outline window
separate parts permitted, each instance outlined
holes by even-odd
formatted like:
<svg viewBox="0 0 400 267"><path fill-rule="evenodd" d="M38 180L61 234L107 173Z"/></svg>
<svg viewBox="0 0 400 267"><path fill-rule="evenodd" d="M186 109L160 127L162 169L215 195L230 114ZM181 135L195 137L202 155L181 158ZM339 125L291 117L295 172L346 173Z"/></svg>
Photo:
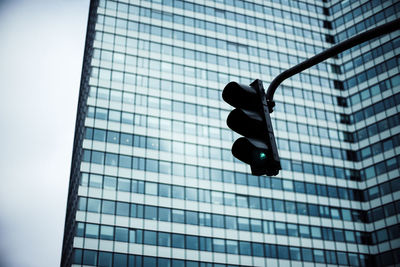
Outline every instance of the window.
<svg viewBox="0 0 400 267"><path fill-rule="evenodd" d="M91 224L86 224L85 235L86 238L98 238L99 234L99 225Z"/></svg>
<svg viewBox="0 0 400 267"><path fill-rule="evenodd" d="M251 255L251 247L249 242L243 241L239 241L240 253L242 255Z"/></svg>
<svg viewBox="0 0 400 267"><path fill-rule="evenodd" d="M311 262L313 261L313 257L312 250L307 248L303 248L301 249L302 253L302 257L304 261L308 261Z"/></svg>
<svg viewBox="0 0 400 267"><path fill-rule="evenodd" d="M106 152L106 156L105 163L106 165L115 166L117 166L118 160L118 156L117 154L107 153Z"/></svg>
<svg viewBox="0 0 400 267"><path fill-rule="evenodd" d="M159 184L159 195L163 197L171 197L171 186L166 184Z"/></svg>
<svg viewBox="0 0 400 267"><path fill-rule="evenodd" d="M295 191L295 192L300 193L305 193L304 184L303 182L294 181Z"/></svg>
<svg viewBox="0 0 400 267"><path fill-rule="evenodd" d="M172 212L172 221L175 222L180 223L184 223L185 215L184 217L184 212L183 210L179 210L173 209Z"/></svg>
<svg viewBox="0 0 400 267"><path fill-rule="evenodd" d="M241 230L245 231L249 231L250 227L249 226L249 220L250 219L246 218L239 217L238 220L238 229Z"/></svg>
<svg viewBox="0 0 400 267"><path fill-rule="evenodd" d="M235 206L235 195L231 193L224 193L224 204L230 206Z"/></svg>
<svg viewBox="0 0 400 267"><path fill-rule="evenodd" d="M143 266L156 266L156 262L158 260L154 257L151 257L145 256L143 258ZM142 265L139 259L142 259L137 256L136 257L136 265L134 266L142 266ZM113 265L116 266L120 266L118 265ZM125 266L124 264L123 266Z"/></svg>
<svg viewBox="0 0 400 267"><path fill-rule="evenodd" d="M200 240L200 250L207 251L212 251L212 243L211 238L205 237L200 237L199 242Z"/></svg>
<svg viewBox="0 0 400 267"><path fill-rule="evenodd" d="M251 231L256 232L262 232L262 224L261 220L255 219L250 219L251 229Z"/></svg>
<svg viewBox="0 0 400 267"><path fill-rule="evenodd" d="M172 187L173 189L173 198L182 199L184 199L184 188L180 186L174 186Z"/></svg>
<svg viewBox="0 0 400 267"><path fill-rule="evenodd" d="M226 252L232 254L238 254L238 241L232 240L226 240Z"/></svg>
<svg viewBox="0 0 400 267"><path fill-rule="evenodd" d="M157 220L157 207L151 206L145 206L145 219L153 220Z"/></svg>
<svg viewBox="0 0 400 267"><path fill-rule="evenodd" d="M93 151L92 152L91 162L99 164L104 164L104 154L103 152Z"/></svg>
<svg viewBox="0 0 400 267"><path fill-rule="evenodd" d="M307 194L309 194L316 195L316 191L315 184L310 183L306 183L306 188Z"/></svg>
<svg viewBox="0 0 400 267"><path fill-rule="evenodd" d="M97 253L96 251L88 250L84 250L83 259L83 264L86 265L97 265Z"/></svg>
<svg viewBox="0 0 400 267"><path fill-rule="evenodd" d="M129 205L128 203L118 202L117 203L116 215L123 216L129 216Z"/></svg>
<svg viewBox="0 0 400 267"><path fill-rule="evenodd" d="M128 168L129 170L132 166L131 167L131 162L132 160L130 156L119 155L119 167ZM125 191L124 189L123 191Z"/></svg>
<svg viewBox="0 0 400 267"><path fill-rule="evenodd" d="M199 249L199 238L196 236L186 236L186 249L190 249L197 250Z"/></svg>
<svg viewBox="0 0 400 267"><path fill-rule="evenodd" d="M198 216L197 212L187 211L185 211L186 219L186 223L189 224L198 225Z"/></svg>
<svg viewBox="0 0 400 267"><path fill-rule="evenodd" d="M276 234L281 235L286 235L286 227L285 223L277 222L275 222L275 226Z"/></svg>
<svg viewBox="0 0 400 267"><path fill-rule="evenodd" d="M290 258L291 260L295 260L300 261L301 259L300 248L294 247L289 247L290 253Z"/></svg>
<svg viewBox="0 0 400 267"><path fill-rule="evenodd" d="M222 192L214 191L211 192L212 199L212 203L214 204L218 204L222 205L223 203L223 196Z"/></svg>
<svg viewBox="0 0 400 267"><path fill-rule="evenodd" d="M300 235L301 237L310 238L310 231L309 227L304 225L300 225L299 227L300 233Z"/></svg>
<svg viewBox="0 0 400 267"><path fill-rule="evenodd" d="M84 230L85 224L83 223L79 223L81 222L77 223L76 230L76 235L80 237L83 237L84 235Z"/></svg>
<svg viewBox="0 0 400 267"><path fill-rule="evenodd" d="M152 195L158 195L158 187L156 183L148 182L147 181L146 186L145 194Z"/></svg>
<svg viewBox="0 0 400 267"><path fill-rule="evenodd" d="M172 247L179 248L184 248L184 235L180 234L172 234Z"/></svg>
<svg viewBox="0 0 400 267"><path fill-rule="evenodd" d="M91 174L90 177L90 181L89 186L92 187L98 188L102 188L102 177L101 175Z"/></svg>
<svg viewBox="0 0 400 267"><path fill-rule="evenodd" d="M105 142L106 138L106 131L98 129L94 129L93 132L93 140L104 142Z"/></svg>
<svg viewBox="0 0 400 267"><path fill-rule="evenodd" d="M288 233L286 233L290 236L297 236L295 237L299 236L299 233L298 226L299 225L295 224L288 223L287 225L287 229Z"/></svg>
<svg viewBox="0 0 400 267"><path fill-rule="evenodd" d="M342 230L338 229L333 229L335 240L335 241L340 242L344 242L344 235Z"/></svg>
<svg viewBox="0 0 400 267"><path fill-rule="evenodd" d="M260 199L257 197L251 197L250 195L249 200L250 208L259 209L260 209L261 205L260 207Z"/></svg>
<svg viewBox="0 0 400 267"><path fill-rule="evenodd" d="M128 242L128 229L120 227L116 227L115 230L115 240L118 241L124 242Z"/></svg>
<svg viewBox="0 0 400 267"><path fill-rule="evenodd" d="M222 215L212 214L213 227L224 228L224 216Z"/></svg>
<svg viewBox="0 0 400 267"><path fill-rule="evenodd" d="M275 258L277 257L276 246L274 245L265 244L265 251L266 255L264 256L268 257Z"/></svg>
<svg viewBox="0 0 400 267"><path fill-rule="evenodd" d="M278 258L283 259L289 259L289 250L287 246L283 246L279 245L277 247L278 254Z"/></svg>
<svg viewBox="0 0 400 267"><path fill-rule="evenodd" d="M314 254L314 259L316 262L323 263L325 262L324 252L323 250L315 249L313 250Z"/></svg>
<svg viewBox="0 0 400 267"><path fill-rule="evenodd" d="M99 256L98 261L99 266L112 266L112 253L108 252L99 252Z"/></svg>
<svg viewBox="0 0 400 267"><path fill-rule="evenodd" d="M216 252L225 253L225 240L221 239L213 238L213 251Z"/></svg>
<svg viewBox="0 0 400 267"><path fill-rule="evenodd" d="M284 212L284 201L275 199L273 200L274 206L274 210L280 212Z"/></svg>
<svg viewBox="0 0 400 267"><path fill-rule="evenodd" d="M127 262L127 255L125 254L115 253L114 256L114 266L126 266Z"/></svg>
<svg viewBox="0 0 400 267"><path fill-rule="evenodd" d="M158 209L159 211L159 220L164 221L171 221L171 210L168 208L159 207Z"/></svg>
<svg viewBox="0 0 400 267"><path fill-rule="evenodd" d="M226 215L225 218L225 227L228 229L237 229L237 222L236 217Z"/></svg>
<svg viewBox="0 0 400 267"><path fill-rule="evenodd" d="M100 211L100 207L101 201L97 199L93 199L89 198L88 200L87 209L89 212L94 212L99 213Z"/></svg>
<svg viewBox="0 0 400 267"><path fill-rule="evenodd" d="M348 265L348 262L346 253L341 252L337 252L337 255L338 263L342 265Z"/></svg>
<svg viewBox="0 0 400 267"><path fill-rule="evenodd" d="M153 245L157 245L157 232L151 231L145 231L147 230L143 231L144 239L144 244Z"/></svg>
<svg viewBox="0 0 400 267"><path fill-rule="evenodd" d="M159 246L163 246L170 247L171 245L171 235L168 233L159 232L158 235L158 244Z"/></svg>
<svg viewBox="0 0 400 267"><path fill-rule="evenodd" d="M322 238L321 231L320 227L318 227L312 226L311 229L312 238L316 238L320 239Z"/></svg>
<svg viewBox="0 0 400 267"><path fill-rule="evenodd" d="M239 207L243 207L247 208L248 206L247 197L245 196L238 195L236 196L237 200L237 206Z"/></svg>
<svg viewBox="0 0 400 267"><path fill-rule="evenodd" d="M282 179L275 178L271 178L271 183L272 189L281 190L282 190Z"/></svg>
<svg viewBox="0 0 400 267"><path fill-rule="evenodd" d="M257 243L252 243L252 248L253 256L262 257L264 257L264 251L263 244Z"/></svg>
<svg viewBox="0 0 400 267"><path fill-rule="evenodd" d="M130 182L130 180L121 178L119 178L118 181L118 191L130 192L131 187Z"/></svg>

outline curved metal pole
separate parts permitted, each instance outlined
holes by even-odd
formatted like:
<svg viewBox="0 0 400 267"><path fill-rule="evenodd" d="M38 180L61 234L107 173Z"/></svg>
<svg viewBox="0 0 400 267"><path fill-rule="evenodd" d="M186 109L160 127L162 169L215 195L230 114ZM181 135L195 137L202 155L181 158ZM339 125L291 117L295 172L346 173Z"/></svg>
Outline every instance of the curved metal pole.
<svg viewBox="0 0 400 267"><path fill-rule="evenodd" d="M273 97L275 92L277 88L283 81L292 76L321 62L344 51L364 42L380 36L394 31L400 29L400 19L397 19L390 22L369 30L357 35L338 44L314 56L283 72L276 77L270 84L266 93L266 97L270 114L273 110L274 104Z"/></svg>

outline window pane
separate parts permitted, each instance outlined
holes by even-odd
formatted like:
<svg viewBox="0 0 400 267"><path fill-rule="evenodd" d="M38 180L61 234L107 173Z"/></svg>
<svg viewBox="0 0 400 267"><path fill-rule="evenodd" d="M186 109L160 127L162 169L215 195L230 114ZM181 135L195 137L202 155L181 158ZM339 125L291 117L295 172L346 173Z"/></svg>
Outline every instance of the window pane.
<svg viewBox="0 0 400 267"><path fill-rule="evenodd" d="M153 220L157 220L157 207L151 206L145 206L145 219Z"/></svg>
<svg viewBox="0 0 400 267"><path fill-rule="evenodd" d="M249 242L241 241L239 242L240 250L240 254L243 255L251 255L251 249L250 244Z"/></svg>
<svg viewBox="0 0 400 267"><path fill-rule="evenodd" d="M97 265L97 253L96 251L88 250L84 250L83 259L83 264L86 265Z"/></svg>
<svg viewBox="0 0 400 267"><path fill-rule="evenodd" d="M115 239L116 241L127 242L128 240L128 229L119 227L116 227L115 230Z"/></svg>
<svg viewBox="0 0 400 267"><path fill-rule="evenodd" d="M197 236L186 236L186 248L189 249L198 250L199 248L199 241Z"/></svg>
<svg viewBox="0 0 400 267"><path fill-rule="evenodd" d="M112 265L112 253L108 252L99 252L99 259L98 266L105 267L111 267Z"/></svg>
<svg viewBox="0 0 400 267"><path fill-rule="evenodd" d="M179 248L184 248L184 235L178 234L172 234L172 247Z"/></svg>
<svg viewBox="0 0 400 267"><path fill-rule="evenodd" d="M159 220L164 221L171 221L171 210L169 208L165 208L159 207Z"/></svg>
<svg viewBox="0 0 400 267"><path fill-rule="evenodd" d="M144 244L152 245L156 245L157 243L157 232L151 231L145 231L143 232Z"/></svg>
<svg viewBox="0 0 400 267"><path fill-rule="evenodd" d="M114 228L112 226L108 226L102 225L100 231L100 239L111 240L115 239L114 238Z"/></svg>
<svg viewBox="0 0 400 267"><path fill-rule="evenodd" d="M114 266L118 266L125 267L127 264L127 255L125 254L121 254L117 253L115 254L114 255Z"/></svg>
<svg viewBox="0 0 400 267"><path fill-rule="evenodd" d="M158 246L163 246L170 247L171 245L171 235L168 233L159 232L158 235Z"/></svg>
<svg viewBox="0 0 400 267"><path fill-rule="evenodd" d="M100 225L90 224L86 224L86 228L85 235L87 238L98 238L99 226Z"/></svg>

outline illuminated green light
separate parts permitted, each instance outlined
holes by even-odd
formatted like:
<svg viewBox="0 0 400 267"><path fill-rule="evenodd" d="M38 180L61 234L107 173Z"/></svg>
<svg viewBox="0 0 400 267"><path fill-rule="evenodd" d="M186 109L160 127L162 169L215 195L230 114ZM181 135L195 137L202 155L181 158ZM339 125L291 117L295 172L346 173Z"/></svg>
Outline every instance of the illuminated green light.
<svg viewBox="0 0 400 267"><path fill-rule="evenodd" d="M259 155L261 160L264 160L266 158L266 154L262 152L261 151L260 155Z"/></svg>

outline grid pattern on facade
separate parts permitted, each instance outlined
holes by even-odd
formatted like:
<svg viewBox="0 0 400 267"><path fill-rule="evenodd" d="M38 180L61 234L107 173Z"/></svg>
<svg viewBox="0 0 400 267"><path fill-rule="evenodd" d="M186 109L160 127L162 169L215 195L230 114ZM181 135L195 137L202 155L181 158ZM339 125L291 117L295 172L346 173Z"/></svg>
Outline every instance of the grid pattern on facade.
<svg viewBox="0 0 400 267"><path fill-rule="evenodd" d="M77 125L76 134L81 136L80 144L73 148L80 177L73 177L77 188L69 193L73 220L67 217L62 266L137 266L276 266L326 264L359 266L396 264L400 262L400 125L400 36L398 32L370 41L316 66L284 82L276 92L276 108L272 115L283 171L276 177L259 177L250 175L246 166L231 156L230 146L237 136L227 128L225 121L230 109L221 99L222 88L231 80L248 85L255 77L269 82L282 71L359 32L398 17L400 5L397 1L290 1L276 0L259 3L238 0L198 1L127 1L98 0L91 3L89 44L84 65L91 73L85 75L87 95L80 95L86 106L78 111L85 114L84 123Z"/></svg>

